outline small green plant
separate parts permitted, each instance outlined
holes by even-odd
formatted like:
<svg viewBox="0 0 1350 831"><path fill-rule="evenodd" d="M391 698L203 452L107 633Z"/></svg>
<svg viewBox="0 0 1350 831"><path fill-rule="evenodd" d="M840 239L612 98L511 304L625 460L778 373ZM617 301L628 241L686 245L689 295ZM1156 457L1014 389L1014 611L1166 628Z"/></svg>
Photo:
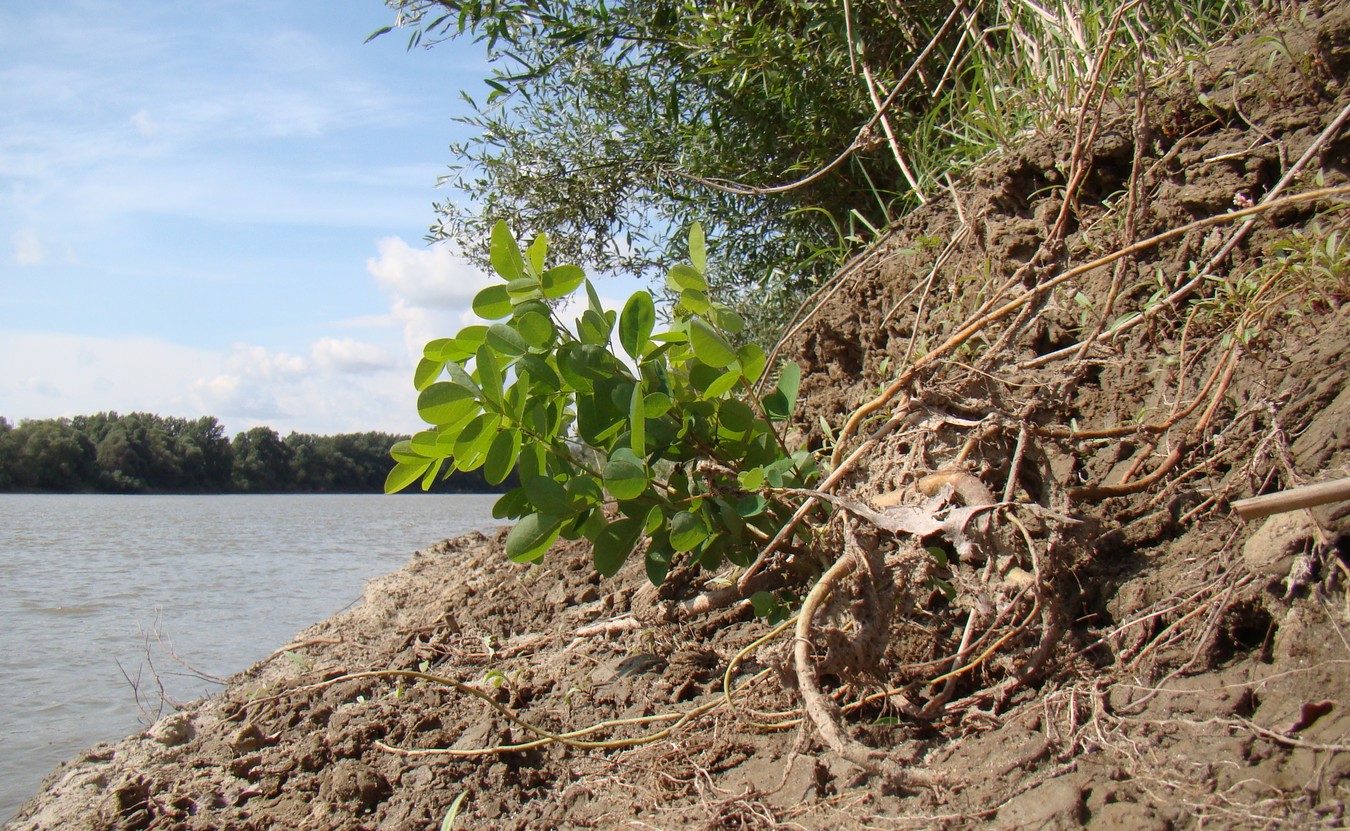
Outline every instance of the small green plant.
<svg viewBox="0 0 1350 831"><path fill-rule="evenodd" d="M521 484L497 501L493 516L518 520L505 542L508 556L519 563L538 560L557 538L590 540L596 569L611 576L645 540L646 573L656 585L680 562L716 568L725 560L744 566L752 560L757 546L781 527L791 508L768 490L808 486L817 472L810 452L790 452L781 434L795 407L801 373L794 363L782 365L769 392L758 392L767 367L764 351L755 344L732 345L743 324L740 316L708 295L705 235L696 223L688 236L690 262L672 267L666 284L677 297L668 330L656 332L657 308L648 291L635 292L619 313L603 309L593 286L575 264L546 267L547 238L541 235L523 252L504 222L492 230L490 261L502 281L482 290L473 301L474 312L491 323L468 326L453 337L429 342L415 374L419 414L431 427L392 447L396 464L386 480L386 492L399 491L420 480L427 488L442 470L482 470L489 483L501 483L516 469ZM569 297L584 291L585 305L573 328L564 324L559 311ZM613 348L616 335L624 356Z"/></svg>

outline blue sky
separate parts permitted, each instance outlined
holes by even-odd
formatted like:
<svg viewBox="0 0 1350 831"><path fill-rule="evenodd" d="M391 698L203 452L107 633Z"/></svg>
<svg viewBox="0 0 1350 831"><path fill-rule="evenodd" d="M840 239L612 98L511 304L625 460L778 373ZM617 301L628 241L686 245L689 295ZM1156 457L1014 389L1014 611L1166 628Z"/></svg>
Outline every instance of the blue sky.
<svg viewBox="0 0 1350 831"><path fill-rule="evenodd" d="M231 434L262 423L286 431L418 430L410 375L422 343L469 323L468 301L487 280L449 249L424 244L434 201L455 195L434 189L451 160L447 144L463 136L461 88L480 97L487 70L481 47L465 40L407 53L401 32L362 43L393 14L378 0L230 0L185 5L152 0L74 0L66 3L0 3L0 415L12 421L115 410L218 416Z"/></svg>

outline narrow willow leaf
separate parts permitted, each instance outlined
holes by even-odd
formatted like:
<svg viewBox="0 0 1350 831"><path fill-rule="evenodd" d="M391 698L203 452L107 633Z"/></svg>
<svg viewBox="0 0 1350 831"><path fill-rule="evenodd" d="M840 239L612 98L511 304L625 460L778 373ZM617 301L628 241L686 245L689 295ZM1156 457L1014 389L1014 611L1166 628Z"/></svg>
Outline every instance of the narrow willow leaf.
<svg viewBox="0 0 1350 831"><path fill-rule="evenodd" d="M639 458L628 447L621 447L615 451L606 464L603 472L605 488L617 499L623 500L636 498L646 490L648 482L646 469Z"/></svg>
<svg viewBox="0 0 1350 831"><path fill-rule="evenodd" d="M636 362L641 361L655 324L655 305L650 294L645 291L639 291L630 296L619 317L619 338L621 344L629 356Z"/></svg>
<svg viewBox="0 0 1350 831"><path fill-rule="evenodd" d="M606 576L613 576L623 564L636 545L642 530L642 523L638 520L630 518L622 518L606 525L593 542L593 558L597 571Z"/></svg>
<svg viewBox="0 0 1350 831"><path fill-rule="evenodd" d="M388 473L384 486L384 493L389 494L401 491L421 478L433 463L429 459L418 463L400 462Z"/></svg>
<svg viewBox="0 0 1350 831"><path fill-rule="evenodd" d="M706 273L706 258L707 254L706 241L703 229L700 223L695 222L690 226L689 237L689 251L692 267L702 274Z"/></svg>
<svg viewBox="0 0 1350 831"><path fill-rule="evenodd" d="M420 393L417 404L419 414L426 422L436 425L445 424L464 412L467 407L471 409L476 405L474 401L474 392L459 384L448 382L438 382L432 384Z"/></svg>
<svg viewBox="0 0 1350 831"><path fill-rule="evenodd" d="M485 344L500 353L510 356L518 356L524 354L529 348L525 340L517 330L508 324L498 323L489 327Z"/></svg>
<svg viewBox="0 0 1350 831"><path fill-rule="evenodd" d="M736 352L727 341L702 318L695 317L690 320L690 338L694 353L701 361L713 367L724 368L736 360Z"/></svg>
<svg viewBox="0 0 1350 831"><path fill-rule="evenodd" d="M477 315L488 320L495 320L507 317L511 314L512 308L511 299L506 285L495 284L480 291L474 298L472 308Z"/></svg>
<svg viewBox="0 0 1350 831"><path fill-rule="evenodd" d="M570 506L571 500L564 485L547 476L536 476L525 480L522 486L527 497L537 511L555 516L569 516L575 513Z"/></svg>
<svg viewBox="0 0 1350 831"><path fill-rule="evenodd" d="M584 271L578 266L573 264L567 264L554 267L543 272L542 281L543 294L546 298L555 299L564 297L572 293L585 279Z"/></svg>
<svg viewBox="0 0 1350 831"><path fill-rule="evenodd" d="M683 511L675 514L671 517L669 539L674 552L683 552L692 550L705 540L709 534L708 528L701 517L691 512Z"/></svg>
<svg viewBox="0 0 1350 831"><path fill-rule="evenodd" d="M498 485L507 478L515 464L521 445L521 437L518 430L502 429L493 439L488 449L484 467L484 477L490 485Z"/></svg>
<svg viewBox="0 0 1350 831"><path fill-rule="evenodd" d="M558 537L560 529L561 520L549 515L534 513L521 518L507 535L505 546L507 555L513 562L532 562L540 558Z"/></svg>
<svg viewBox="0 0 1350 831"><path fill-rule="evenodd" d="M414 373L414 388L419 391L424 390L437 380L446 367L446 361L424 358L420 359Z"/></svg>
<svg viewBox="0 0 1350 831"><path fill-rule="evenodd" d="M525 264L518 245L505 221L498 221L491 231L490 260L495 271L505 280L509 281L525 276ZM505 286L501 289L505 295Z"/></svg>

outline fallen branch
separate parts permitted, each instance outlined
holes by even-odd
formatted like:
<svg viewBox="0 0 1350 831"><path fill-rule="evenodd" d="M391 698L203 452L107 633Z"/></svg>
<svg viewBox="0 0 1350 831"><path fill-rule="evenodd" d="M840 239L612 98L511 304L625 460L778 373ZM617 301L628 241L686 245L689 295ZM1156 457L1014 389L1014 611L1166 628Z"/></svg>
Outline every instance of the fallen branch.
<svg viewBox="0 0 1350 831"><path fill-rule="evenodd" d="M1232 507L1245 522L1276 514L1338 502L1350 500L1350 476L1338 480L1301 486L1271 494L1253 497L1232 502Z"/></svg>

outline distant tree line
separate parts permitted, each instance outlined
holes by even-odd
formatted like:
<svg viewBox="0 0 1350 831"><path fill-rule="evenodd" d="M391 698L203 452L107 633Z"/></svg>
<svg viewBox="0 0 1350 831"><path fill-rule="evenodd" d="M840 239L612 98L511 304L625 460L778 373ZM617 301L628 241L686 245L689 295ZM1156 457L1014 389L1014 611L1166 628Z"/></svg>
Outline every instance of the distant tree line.
<svg viewBox="0 0 1350 831"><path fill-rule="evenodd" d="M390 446L407 436L371 432L323 436L294 432L283 438L272 428L256 427L238 434L231 440L214 417L187 419L142 413L106 412L73 418L21 420L16 426L0 416L0 491L142 493L380 493L391 465ZM479 472L459 473L433 487L436 492L495 492L513 484L491 487Z"/></svg>

